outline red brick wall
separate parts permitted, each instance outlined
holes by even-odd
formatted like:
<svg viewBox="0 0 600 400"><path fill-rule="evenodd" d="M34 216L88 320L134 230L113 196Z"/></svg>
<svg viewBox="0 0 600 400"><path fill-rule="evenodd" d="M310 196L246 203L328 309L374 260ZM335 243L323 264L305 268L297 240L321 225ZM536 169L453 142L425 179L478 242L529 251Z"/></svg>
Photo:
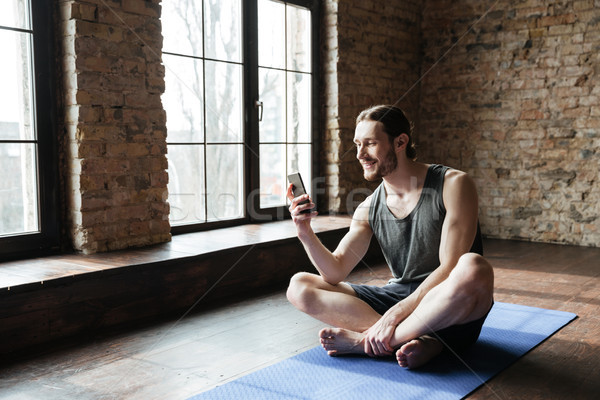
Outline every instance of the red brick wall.
<svg viewBox="0 0 600 400"><path fill-rule="evenodd" d="M420 140L422 160L441 162L468 172L477 180L480 198L480 214L483 232L488 236L597 246L600 241L600 187L598 183L600 162L600 1L499 1L489 10L494 1L463 0L459 1L432 0L426 2L423 12L423 71L439 62L423 80L421 87Z"/></svg>
<svg viewBox="0 0 600 400"><path fill-rule="evenodd" d="M161 62L162 37L161 33L159 0L146 1L138 0L116 1L87 0L83 1L60 1L58 22L61 46L62 80L64 89L62 153L66 204L67 233L75 249L88 253L156 243L170 240L170 226L168 221L166 139L165 115L160 97L164 90L164 68Z"/></svg>

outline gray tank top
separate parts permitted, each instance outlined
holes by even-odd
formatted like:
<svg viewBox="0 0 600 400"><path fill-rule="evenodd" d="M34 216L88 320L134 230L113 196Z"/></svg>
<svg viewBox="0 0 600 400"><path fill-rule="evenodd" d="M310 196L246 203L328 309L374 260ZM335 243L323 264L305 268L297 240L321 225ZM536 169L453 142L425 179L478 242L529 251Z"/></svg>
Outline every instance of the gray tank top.
<svg viewBox="0 0 600 400"><path fill-rule="evenodd" d="M428 169L420 198L416 206L410 214L402 219L396 218L388 208L386 202L386 193L383 181L373 193L369 215L369 222L374 234L380 245L386 261L392 272L394 278L389 283L397 283L418 282L422 281L440 265L439 255L442 227L446 213L442 196L444 177L448 167L440 165L432 164ZM479 226L477 236L471 251L482 253Z"/></svg>

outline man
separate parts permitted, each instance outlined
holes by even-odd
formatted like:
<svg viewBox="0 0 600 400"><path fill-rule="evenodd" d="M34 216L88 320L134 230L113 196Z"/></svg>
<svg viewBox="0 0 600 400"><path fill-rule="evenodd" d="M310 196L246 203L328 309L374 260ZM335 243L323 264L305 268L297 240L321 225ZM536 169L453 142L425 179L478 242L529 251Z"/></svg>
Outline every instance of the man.
<svg viewBox="0 0 600 400"><path fill-rule="evenodd" d="M291 202L290 211L300 240L319 274L299 273L292 278L287 293L289 301L300 310L334 327L322 329L319 334L321 344L329 355L364 354L375 357L395 355L400 367L416 368L423 365L447 348L454 352L462 350L476 341L484 321L493 303L493 269L481 255L481 240L478 228L478 203L475 185L466 173L441 166L417 162L410 124L399 108L383 105L364 110L357 118L354 141L365 179L371 181L383 178L383 183L355 210L349 230L333 253L323 246L311 228L310 221L317 213L301 213L314 206L308 195L293 198L291 185L287 194ZM343 281L365 254L373 234L377 238L394 277L384 288L350 284Z"/></svg>

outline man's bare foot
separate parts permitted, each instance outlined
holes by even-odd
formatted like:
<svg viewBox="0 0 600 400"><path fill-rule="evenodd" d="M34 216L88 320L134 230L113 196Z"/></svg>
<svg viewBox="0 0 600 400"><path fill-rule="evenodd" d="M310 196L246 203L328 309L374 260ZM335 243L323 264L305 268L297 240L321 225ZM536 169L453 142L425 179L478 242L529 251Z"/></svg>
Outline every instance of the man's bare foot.
<svg viewBox="0 0 600 400"><path fill-rule="evenodd" d="M443 349L443 345L436 339L429 336L424 336L410 341L401 346L396 352L396 356L399 366L412 369L417 368L425 364L440 353Z"/></svg>
<svg viewBox="0 0 600 400"><path fill-rule="evenodd" d="M363 336L361 333L339 328L324 328L319 333L321 345L326 350L328 355L333 356L348 354L364 354L364 347Z"/></svg>

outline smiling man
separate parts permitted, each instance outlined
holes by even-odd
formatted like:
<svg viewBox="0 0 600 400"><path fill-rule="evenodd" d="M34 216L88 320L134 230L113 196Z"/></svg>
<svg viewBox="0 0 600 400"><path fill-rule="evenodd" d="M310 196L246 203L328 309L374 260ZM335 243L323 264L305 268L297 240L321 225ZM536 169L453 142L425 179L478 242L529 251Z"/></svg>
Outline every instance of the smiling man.
<svg viewBox="0 0 600 400"><path fill-rule="evenodd" d="M290 211L300 239L318 274L298 273L292 278L287 293L289 301L300 310L332 326L319 331L321 344L329 355L364 354L375 357L395 355L401 367L415 368L425 364L445 349L459 353L477 340L483 323L493 303L493 269L482 256L481 238L478 227L478 201L475 185L466 173L440 165L417 162L410 123L400 109L394 106L380 105L365 110L358 116L354 139L358 159L362 166L365 179L370 181L382 179L382 183L355 211L349 231L332 253L324 247L311 228L310 221L317 213L301 213L315 205L307 194L293 199L291 185L287 191L291 202ZM366 253L373 235L378 240L393 277L384 287L349 284L344 281Z"/></svg>

